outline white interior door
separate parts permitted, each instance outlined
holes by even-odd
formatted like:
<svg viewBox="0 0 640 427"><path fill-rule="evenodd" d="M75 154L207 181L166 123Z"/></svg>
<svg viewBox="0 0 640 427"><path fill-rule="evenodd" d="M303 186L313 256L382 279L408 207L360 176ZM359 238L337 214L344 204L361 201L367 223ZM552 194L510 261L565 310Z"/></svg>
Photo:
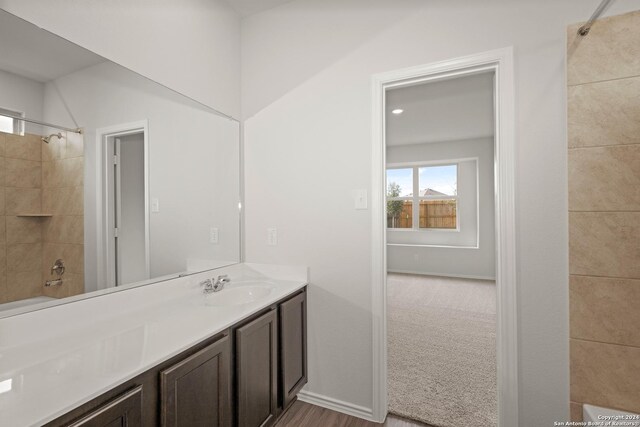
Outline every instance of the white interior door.
<svg viewBox="0 0 640 427"><path fill-rule="evenodd" d="M144 133L136 133L107 138L107 200L108 206L107 210L108 266L108 278L109 286L118 286L148 279L147 230L145 156Z"/></svg>
<svg viewBox="0 0 640 427"><path fill-rule="evenodd" d="M118 233L117 238L117 271L118 283L132 283L148 279L146 256L146 232L144 149L144 136L142 132L118 138L117 148L118 170L119 178L116 185L118 196L116 201Z"/></svg>

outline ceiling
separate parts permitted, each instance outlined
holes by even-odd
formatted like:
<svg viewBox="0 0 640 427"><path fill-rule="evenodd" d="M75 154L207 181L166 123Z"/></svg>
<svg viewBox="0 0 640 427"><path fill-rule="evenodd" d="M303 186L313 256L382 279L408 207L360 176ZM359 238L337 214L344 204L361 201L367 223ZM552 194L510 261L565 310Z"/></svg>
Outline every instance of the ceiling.
<svg viewBox="0 0 640 427"><path fill-rule="evenodd" d="M386 140L388 146L440 142L469 139L492 136L494 132L493 95L493 73L484 73L431 83L427 83L391 90L386 93ZM392 114L391 110L400 108L405 111L399 115Z"/></svg>
<svg viewBox="0 0 640 427"><path fill-rule="evenodd" d="M0 44L0 70L6 71L41 82L45 82L84 68L106 61L104 58L35 26L4 11L0 10L0 40L6 40L11 42Z"/></svg>
<svg viewBox="0 0 640 427"><path fill-rule="evenodd" d="M261 12L281 5L292 1L294 0L224 0L243 17Z"/></svg>

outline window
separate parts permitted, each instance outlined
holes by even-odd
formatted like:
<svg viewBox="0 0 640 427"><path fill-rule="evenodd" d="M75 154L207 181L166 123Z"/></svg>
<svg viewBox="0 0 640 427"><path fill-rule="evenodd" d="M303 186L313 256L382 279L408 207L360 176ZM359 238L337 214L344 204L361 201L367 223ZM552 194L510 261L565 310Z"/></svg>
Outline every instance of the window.
<svg viewBox="0 0 640 427"><path fill-rule="evenodd" d="M458 229L458 217L457 213L458 201L457 179L458 169L458 164L444 164L442 165L427 165L408 168L393 168L387 169L387 228L392 229L411 229L415 230L440 229Z"/></svg>
<svg viewBox="0 0 640 427"><path fill-rule="evenodd" d="M18 134L23 134L23 121L6 115L5 114L16 116L22 116L22 114L18 112L13 111L0 108L0 132Z"/></svg>
<svg viewBox="0 0 640 427"><path fill-rule="evenodd" d="M412 212L413 208L413 176L414 170L410 168L408 169L387 169L387 228L398 228L409 229L413 228L413 224L412 220L413 216Z"/></svg>

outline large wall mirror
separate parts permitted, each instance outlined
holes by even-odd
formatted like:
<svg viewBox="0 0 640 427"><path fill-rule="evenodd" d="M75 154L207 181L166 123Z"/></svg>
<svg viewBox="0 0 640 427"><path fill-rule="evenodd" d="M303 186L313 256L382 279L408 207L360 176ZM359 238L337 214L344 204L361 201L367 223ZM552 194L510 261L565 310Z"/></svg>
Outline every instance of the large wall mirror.
<svg viewBox="0 0 640 427"><path fill-rule="evenodd" d="M240 147L238 122L0 9L0 318L59 303L240 262Z"/></svg>

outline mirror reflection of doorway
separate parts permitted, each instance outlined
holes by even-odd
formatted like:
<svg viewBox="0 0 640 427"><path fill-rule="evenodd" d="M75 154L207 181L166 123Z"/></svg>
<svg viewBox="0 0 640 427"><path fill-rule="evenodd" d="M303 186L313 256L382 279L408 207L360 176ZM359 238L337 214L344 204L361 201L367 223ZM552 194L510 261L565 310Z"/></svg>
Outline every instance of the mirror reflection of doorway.
<svg viewBox="0 0 640 427"><path fill-rule="evenodd" d="M149 279L147 220L148 222L145 164L145 136L143 131L116 135L106 137L107 171L106 175L107 207L108 267L109 286L118 286Z"/></svg>

